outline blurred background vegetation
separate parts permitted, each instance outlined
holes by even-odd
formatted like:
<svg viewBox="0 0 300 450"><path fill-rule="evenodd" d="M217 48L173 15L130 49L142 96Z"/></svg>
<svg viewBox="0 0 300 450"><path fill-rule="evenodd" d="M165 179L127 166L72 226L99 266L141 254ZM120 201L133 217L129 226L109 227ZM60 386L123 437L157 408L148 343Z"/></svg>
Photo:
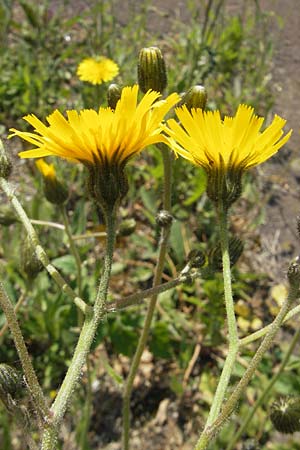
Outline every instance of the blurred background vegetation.
<svg viewBox="0 0 300 450"><path fill-rule="evenodd" d="M26 0L0 0L0 138L5 138L10 127L26 128L22 116L31 112L43 119L56 108L62 111L106 104L107 84L95 87L79 81L76 75L77 64L85 57L102 54L116 61L121 71L114 81L122 85L135 84L137 59L140 48L156 45L163 51L168 67L168 92L183 92L196 83L204 85L208 92L208 108L231 114L241 102L254 106L258 114L268 117L274 99L270 84L273 52L269 13L260 9L259 1L241 1L237 12L229 15L227 0L186 1L184 10L169 18L149 0L120 2L116 0L81 2L41 0L37 6ZM155 416L162 400L167 398L176 412L175 423L181 437L169 447L161 442L151 448L183 448L181 440L193 442L208 410L225 354L224 306L221 275L217 275L191 284L183 285L161 295L149 342L149 350L144 359L133 399L134 428L142 431ZM48 395L53 397L63 378L78 336L78 317L76 309L69 299L62 295L47 274L29 263L25 232L1 196L0 221L0 274L12 300L20 303L18 314L27 345L39 377ZM91 369L90 380L84 373L84 382L77 392L64 430L69 448L79 449L109 448L108 443L120 440L120 376L126 372L142 326L145 305L109 315L99 331L90 360ZM111 283L111 299L120 298L151 286L157 251L158 231L155 224L155 216L161 204L163 166L160 153L154 148L148 150L129 167L130 191L122 205L120 227L124 228L118 239ZM257 228L264 220L264 206L269 197L255 171L245 177L244 195L232 211L232 232L245 241L245 250L238 267L234 268L234 289L238 319L243 336L272 321L285 294L285 286L275 282L267 268L262 272L260 261L252 254L262 251ZM183 268L190 250L197 248L209 253L217 244L214 212L205 194L205 174L177 159L174 165L173 224L164 280L170 280ZM32 161L19 161L16 156L21 144L15 139L7 143L14 163L13 181L29 217L35 221L40 238L52 261L76 291L76 260L70 255L61 212L44 198L41 179ZM101 267L104 241L88 234L104 230L102 218L88 198L83 168L54 160L58 176L67 181L68 194L67 213L83 265L83 298L93 300ZM239 448L297 449L297 443L278 441L267 414L268 404L264 404L257 412ZM246 392L238 423L263 389L276 366L280 363L293 328L293 322L264 361L256 378ZM299 358L293 356L289 365L275 386L273 395L299 393ZM0 448L21 450L20 433L12 426L12 420L3 407L0 414ZM21 369L9 332L0 331L0 361ZM81 438L82 406L90 387L93 391L92 418L87 439ZM213 448L225 448L238 424L234 422L226 427ZM235 377L242 373L253 351L251 347L238 360ZM5 323L5 318L0 315L0 329Z"/></svg>

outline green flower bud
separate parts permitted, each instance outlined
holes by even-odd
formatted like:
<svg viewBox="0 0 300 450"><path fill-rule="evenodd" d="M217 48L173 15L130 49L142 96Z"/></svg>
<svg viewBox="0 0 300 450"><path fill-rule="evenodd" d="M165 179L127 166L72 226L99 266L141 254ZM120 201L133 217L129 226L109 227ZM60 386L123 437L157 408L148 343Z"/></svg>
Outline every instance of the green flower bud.
<svg viewBox="0 0 300 450"><path fill-rule="evenodd" d="M207 185L206 189L208 197L217 205L222 203L227 210L242 194L242 176L244 171L244 167L242 164L238 167L229 168L225 168L223 161L221 159L219 167L205 167L207 174Z"/></svg>
<svg viewBox="0 0 300 450"><path fill-rule="evenodd" d="M199 268L203 267L206 263L206 256L204 252L200 250L194 249L190 251L188 255L188 260L189 260L188 264L190 268Z"/></svg>
<svg viewBox="0 0 300 450"><path fill-rule="evenodd" d="M160 210L156 217L156 222L159 227L163 228L171 225L173 220L173 218L171 214L166 210Z"/></svg>
<svg viewBox="0 0 300 450"><path fill-rule="evenodd" d="M300 272L299 257L298 257L293 261L292 261L288 269L287 275L290 285L294 288L299 288L300 282Z"/></svg>
<svg viewBox="0 0 300 450"><path fill-rule="evenodd" d="M26 275L29 280L33 280L38 274L41 270L42 269L42 265L40 261L38 259L29 238L27 236L23 242L23 244L21 250L21 267L23 271Z"/></svg>
<svg viewBox="0 0 300 450"><path fill-rule="evenodd" d="M164 59L160 50L158 47L151 47L147 48L143 48L139 54L138 71L138 83L142 92L145 93L150 89L162 93L165 89L167 85L167 73Z"/></svg>
<svg viewBox="0 0 300 450"><path fill-rule="evenodd" d="M237 262L243 251L244 246L242 241L236 237L231 237L229 240L229 245L230 265L233 266ZM222 261L222 254L220 242L216 247L212 249L209 255L209 265L212 271L221 271L223 266Z"/></svg>
<svg viewBox="0 0 300 450"><path fill-rule="evenodd" d="M178 106L182 106L185 105L190 112L192 108L199 108L204 109L206 105L207 99L207 92L205 88L201 85L196 85L192 87L191 87L183 96Z"/></svg>
<svg viewBox="0 0 300 450"><path fill-rule="evenodd" d="M271 406L270 418L276 430L282 433L293 433L300 430L300 397L284 397L274 402Z"/></svg>
<svg viewBox="0 0 300 450"><path fill-rule="evenodd" d="M107 91L107 99L108 105L113 111L116 107L117 103L121 97L122 88L117 84L110 84Z"/></svg>
<svg viewBox="0 0 300 450"><path fill-rule="evenodd" d="M136 221L133 219L128 219L123 221L122 221L119 227L118 234L119 237L123 237L131 235L135 230L136 228Z"/></svg>
<svg viewBox="0 0 300 450"><path fill-rule="evenodd" d="M0 365L0 398L2 399L3 396L7 396L7 394L11 395L13 398L21 386L22 384L22 379L20 373L10 366L7 364L3 363L1 364Z"/></svg>
<svg viewBox="0 0 300 450"><path fill-rule="evenodd" d="M11 209L12 208L3 206L0 211L0 225L7 226L8 226L19 221L15 214Z"/></svg>
<svg viewBox="0 0 300 450"><path fill-rule="evenodd" d="M12 171L12 166L11 162L8 157L3 145L2 141L0 139L0 177L5 178L3 179L8 179Z"/></svg>

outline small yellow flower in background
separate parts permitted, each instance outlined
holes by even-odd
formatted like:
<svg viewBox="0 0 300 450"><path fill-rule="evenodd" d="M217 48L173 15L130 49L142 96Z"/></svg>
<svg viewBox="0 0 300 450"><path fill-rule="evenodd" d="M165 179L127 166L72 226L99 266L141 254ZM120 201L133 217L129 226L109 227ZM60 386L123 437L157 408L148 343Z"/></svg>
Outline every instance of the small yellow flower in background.
<svg viewBox="0 0 300 450"><path fill-rule="evenodd" d="M205 112L201 109L193 109L189 111L186 106L176 108L176 114L181 124L173 119L168 120L164 131L169 135L169 145L175 152L196 165L204 167L208 175L207 193L215 202L222 195L227 198L229 206L241 193L240 181L242 173L253 166L263 163L278 151L289 139L292 131L283 136L283 128L286 122L285 120L276 115L270 125L262 133L260 130L265 118L255 116L253 108L242 104L238 108L235 117L226 117L222 120L219 111L209 111Z"/></svg>
<svg viewBox="0 0 300 450"><path fill-rule="evenodd" d="M90 170L90 190L99 203L114 203L125 195L127 191L127 184L123 173L125 164L148 145L161 142L165 142L166 138L162 134L162 121L167 112L179 101L179 94L173 93L164 100L158 101L160 94L154 91L148 91L138 104L138 86L123 88L120 99L117 103L115 110L100 107L98 112L94 110L66 111L67 119L57 110L47 117L49 126L44 125L35 115L28 115L23 118L35 128L34 132L23 132L12 128L10 137L18 136L34 145L35 149L24 151L19 153L20 158L40 158L51 155L82 163Z"/></svg>
<svg viewBox="0 0 300 450"><path fill-rule="evenodd" d="M102 84L103 82L107 82L111 80L118 75L119 71L119 67L115 62L108 58L100 56L96 58L86 58L78 65L77 72L78 77L82 81L88 82L94 85Z"/></svg>

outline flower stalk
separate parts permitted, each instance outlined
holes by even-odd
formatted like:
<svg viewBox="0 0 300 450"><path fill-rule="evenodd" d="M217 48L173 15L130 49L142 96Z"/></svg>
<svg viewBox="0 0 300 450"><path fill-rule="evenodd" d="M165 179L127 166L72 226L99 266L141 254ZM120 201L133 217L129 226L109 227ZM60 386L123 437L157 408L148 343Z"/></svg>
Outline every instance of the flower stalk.
<svg viewBox="0 0 300 450"><path fill-rule="evenodd" d="M97 331L99 324L105 313L105 307L111 270L115 238L115 224L116 216L114 212L106 217L107 233L106 253L104 260L104 266L92 312L86 314L82 329L74 353L71 363L66 375L55 400L50 410L51 414L51 422L44 434L42 444L42 450L54 450L57 440L57 436L59 428L77 383L81 375L82 369Z"/></svg>
<svg viewBox="0 0 300 450"><path fill-rule="evenodd" d="M151 297L146 316L143 328L131 366L125 384L123 394L123 433L122 440L123 450L129 450L130 413L130 402L134 380L139 367L140 361L147 342L148 336L154 313L158 297L158 293ZM163 203L164 210L170 212L171 206L172 167L172 155L167 148L161 148L164 146L160 146L162 152L164 168L164 180ZM161 282L161 280L167 252L168 240L171 227L171 221L162 228L161 237L159 247L158 259L155 271L153 283L153 287L158 286Z"/></svg>
<svg viewBox="0 0 300 450"><path fill-rule="evenodd" d="M47 422L49 415L49 410L38 380L25 344L24 339L15 314L14 308L6 292L2 283L0 281L0 305L4 313L14 341L22 366L27 384L35 406L37 414L41 417L43 422Z"/></svg>
<svg viewBox="0 0 300 450"><path fill-rule="evenodd" d="M235 447L235 445L247 429L248 426L255 414L257 410L263 403L270 394L273 387L276 382L279 378L286 366L295 347L299 340L300 336L300 328L295 332L295 333L287 351L278 369L268 383L260 397L256 401L253 407L249 411L238 431L234 434L233 438L225 450L233 450Z"/></svg>
<svg viewBox="0 0 300 450"><path fill-rule="evenodd" d="M272 345L274 341L274 338L280 327L284 319L291 307L295 299L299 297L299 280L294 280L290 285L289 293L278 314L270 326L268 331L244 374L234 389L230 397L223 405L222 411L214 422L210 426L205 428L196 445L194 450L205 450L227 420L229 418L237 404L245 389L251 380L262 358Z"/></svg>
<svg viewBox="0 0 300 450"><path fill-rule="evenodd" d="M6 194L8 199L11 203L18 217L26 230L31 243L35 250L37 257L49 274L64 293L66 293L74 302L79 309L85 314L88 312L90 307L85 303L83 299L78 296L68 284L55 267L51 263L45 251L40 243L37 235L24 209L20 203L8 181L3 178L0 178L0 186Z"/></svg>
<svg viewBox="0 0 300 450"><path fill-rule="evenodd" d="M216 419L220 411L230 379L239 347L238 333L235 315L232 290L231 274L229 248L228 231L228 227L227 223L228 219L228 212L223 202L219 202L216 207L219 227L219 232L222 254L223 277L224 285L224 295L228 328L228 339L229 343L228 354L219 381L218 385L210 411L205 428L209 427Z"/></svg>

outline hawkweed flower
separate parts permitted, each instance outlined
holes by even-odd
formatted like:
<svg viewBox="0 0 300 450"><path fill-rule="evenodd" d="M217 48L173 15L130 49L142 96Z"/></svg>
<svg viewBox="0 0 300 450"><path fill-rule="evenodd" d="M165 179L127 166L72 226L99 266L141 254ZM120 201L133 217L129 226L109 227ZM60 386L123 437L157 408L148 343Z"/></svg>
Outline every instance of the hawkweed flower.
<svg viewBox="0 0 300 450"><path fill-rule="evenodd" d="M56 173L55 169L53 164L49 164L42 159L38 159L36 162L36 165L39 171L42 175L44 184L44 191L46 199L51 203L58 205L62 205L67 200L68 194L66 189L58 179Z"/></svg>
<svg viewBox="0 0 300 450"><path fill-rule="evenodd" d="M150 144L162 142L166 140L162 133L163 126L162 121L166 113L178 102L179 96L175 93L168 96L165 100L157 101L160 94L154 91L148 91L138 104L138 85L124 88L115 109L100 107L98 111L90 109L78 112L73 110L66 112L67 119L57 110L47 117L48 127L44 124L34 115L28 115L23 118L35 128L34 132L24 132L12 129L11 137L16 135L36 146L36 148L19 153L20 158L40 158L51 155L61 157L71 161L83 163L89 169L89 191L99 205L106 212L114 207L126 194L128 189L126 176L124 170L126 163Z"/></svg>
<svg viewBox="0 0 300 450"><path fill-rule="evenodd" d="M98 56L100 57L92 58L92 57L84 59L78 66L77 70L77 74L80 80L83 81L88 82L94 85L98 85L111 80L118 75L119 71L119 67L115 62L110 59L103 56Z"/></svg>
<svg viewBox="0 0 300 450"><path fill-rule="evenodd" d="M227 209L241 194L241 178L243 173L251 167L261 164L277 152L290 138L291 131L284 136L282 129L287 121L276 115L271 123L264 131L260 131L265 118L256 116L252 107L243 104L238 107L235 117L226 117L222 120L219 111L211 111L205 112L201 109L192 109L190 112L186 106L176 108L176 114L181 124L173 119L168 120L164 131L169 135L169 144L176 154L205 169L208 175L207 186L208 196L216 203L222 202Z"/></svg>

